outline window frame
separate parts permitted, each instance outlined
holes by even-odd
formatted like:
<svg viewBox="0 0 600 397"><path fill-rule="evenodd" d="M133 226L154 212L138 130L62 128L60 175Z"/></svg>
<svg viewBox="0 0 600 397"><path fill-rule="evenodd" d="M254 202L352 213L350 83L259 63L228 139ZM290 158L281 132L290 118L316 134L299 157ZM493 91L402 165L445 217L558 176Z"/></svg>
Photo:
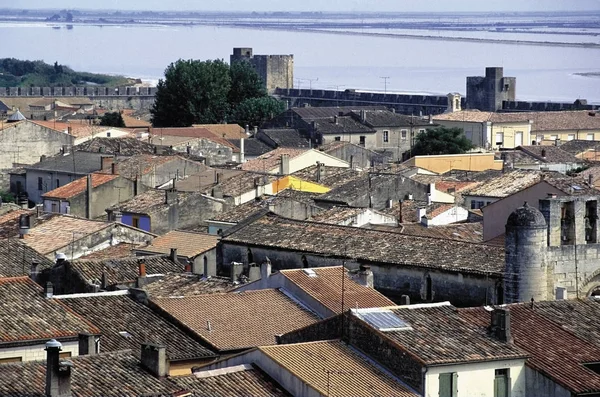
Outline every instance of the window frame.
<svg viewBox="0 0 600 397"><path fill-rule="evenodd" d="M382 133L383 141L384 143L388 143L389 141L389 130L383 130Z"/></svg>
<svg viewBox="0 0 600 397"><path fill-rule="evenodd" d="M408 130L406 129L401 129L400 134L401 134L401 138L402 140L406 140L408 136Z"/></svg>
<svg viewBox="0 0 600 397"><path fill-rule="evenodd" d="M447 373L440 373L438 376L438 393L439 397L458 397L458 374L455 372L449 372Z"/></svg>

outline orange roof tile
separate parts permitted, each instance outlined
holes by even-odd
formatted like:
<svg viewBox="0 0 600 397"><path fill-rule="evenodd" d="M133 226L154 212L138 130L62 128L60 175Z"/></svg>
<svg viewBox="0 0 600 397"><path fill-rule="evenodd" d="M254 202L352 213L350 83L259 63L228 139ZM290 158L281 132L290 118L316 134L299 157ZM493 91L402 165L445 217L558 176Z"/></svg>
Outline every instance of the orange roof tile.
<svg viewBox="0 0 600 397"><path fill-rule="evenodd" d="M279 167L281 160L281 155L288 154L291 160L292 159L311 149L280 148L277 148L243 164L242 165L242 169L248 171L269 172L278 167Z"/></svg>
<svg viewBox="0 0 600 397"><path fill-rule="evenodd" d="M179 298L157 298L152 300L158 307L206 340L217 349L222 350L240 349L275 344L275 335L289 332L295 329L304 327L319 321L318 317L302 307L279 290L273 289L264 290L194 296Z"/></svg>
<svg viewBox="0 0 600 397"><path fill-rule="evenodd" d="M322 395L363 397L382 396L416 397L417 395L377 366L344 343L336 340L262 347L258 349L275 361Z"/></svg>
<svg viewBox="0 0 600 397"><path fill-rule="evenodd" d="M203 233L173 230L160 237L155 238L150 245L141 249L142 251L147 252L169 254L171 248L176 248L178 255L184 256L190 258L216 247L218 240L218 236Z"/></svg>
<svg viewBox="0 0 600 397"><path fill-rule="evenodd" d="M217 136L226 139L234 139L247 138L245 131L246 130L237 124L195 124L191 127L199 127L204 128L208 130Z"/></svg>
<svg viewBox="0 0 600 397"><path fill-rule="evenodd" d="M42 197L48 198L69 199L86 191L87 187L87 176L78 179L65 185L50 191L43 194ZM92 182L92 188L95 188L119 177L119 175L107 174L94 173L91 174Z"/></svg>
<svg viewBox="0 0 600 397"><path fill-rule="evenodd" d="M341 274L342 268L340 265L331 267L311 268L316 276L310 276L303 269L281 270L283 275L329 309L338 314L342 312L341 302L342 280ZM344 271L344 299L346 303L346 308L351 307L366 308L388 306L393 306L396 304L374 289L366 287L357 283L350 278L347 270Z"/></svg>

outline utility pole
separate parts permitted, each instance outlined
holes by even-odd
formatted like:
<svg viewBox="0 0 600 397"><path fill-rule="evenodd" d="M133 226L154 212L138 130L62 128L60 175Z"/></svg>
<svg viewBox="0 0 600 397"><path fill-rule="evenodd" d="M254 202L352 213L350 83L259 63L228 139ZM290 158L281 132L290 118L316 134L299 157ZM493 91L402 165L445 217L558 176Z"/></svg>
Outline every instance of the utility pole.
<svg viewBox="0 0 600 397"><path fill-rule="evenodd" d="M384 94L387 94L387 82L389 78L390 80L390 77L388 76L383 76L385 77L381 77L379 78L384 80Z"/></svg>

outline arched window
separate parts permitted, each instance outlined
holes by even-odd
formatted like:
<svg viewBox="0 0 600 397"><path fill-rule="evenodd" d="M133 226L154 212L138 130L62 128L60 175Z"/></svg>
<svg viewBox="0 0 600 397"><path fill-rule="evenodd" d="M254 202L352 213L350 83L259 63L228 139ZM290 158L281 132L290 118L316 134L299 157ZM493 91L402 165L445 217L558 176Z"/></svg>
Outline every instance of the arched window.
<svg viewBox="0 0 600 397"><path fill-rule="evenodd" d="M430 301L433 299L432 280L430 275L427 275L425 281L425 299L426 301Z"/></svg>
<svg viewBox="0 0 600 397"><path fill-rule="evenodd" d="M252 253L251 249L248 248L247 252L247 256L248 264L254 263L253 253Z"/></svg>

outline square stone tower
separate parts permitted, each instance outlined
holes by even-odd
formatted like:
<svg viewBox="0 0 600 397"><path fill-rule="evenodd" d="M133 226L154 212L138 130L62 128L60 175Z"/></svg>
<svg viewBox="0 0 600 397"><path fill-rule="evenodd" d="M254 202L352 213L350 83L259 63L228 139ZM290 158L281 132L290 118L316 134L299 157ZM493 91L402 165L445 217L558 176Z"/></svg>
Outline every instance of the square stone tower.
<svg viewBox="0 0 600 397"><path fill-rule="evenodd" d="M261 78L265 87L269 93L274 92L275 88L293 88L293 77L294 65L293 54L287 55L254 55L252 48L234 48L230 59L230 63L241 61L247 61L251 63L256 70Z"/></svg>
<svg viewBox="0 0 600 397"><path fill-rule="evenodd" d="M516 97L516 77L503 77L503 67L487 67L485 76L475 76L467 77L467 93L466 104L467 109L477 109L483 111L490 111L494 112L502 109L502 105L503 101L515 101Z"/></svg>

